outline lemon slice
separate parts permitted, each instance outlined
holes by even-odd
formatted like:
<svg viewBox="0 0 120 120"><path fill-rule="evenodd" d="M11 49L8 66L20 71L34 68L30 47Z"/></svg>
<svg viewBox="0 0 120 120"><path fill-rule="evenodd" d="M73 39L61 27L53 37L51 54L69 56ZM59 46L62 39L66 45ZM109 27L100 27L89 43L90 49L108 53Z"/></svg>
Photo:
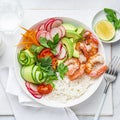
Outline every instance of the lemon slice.
<svg viewBox="0 0 120 120"><path fill-rule="evenodd" d="M99 38L103 40L108 41L112 39L115 35L115 29L112 23L106 20L102 20L100 21L97 23L96 23L95 27L95 31Z"/></svg>

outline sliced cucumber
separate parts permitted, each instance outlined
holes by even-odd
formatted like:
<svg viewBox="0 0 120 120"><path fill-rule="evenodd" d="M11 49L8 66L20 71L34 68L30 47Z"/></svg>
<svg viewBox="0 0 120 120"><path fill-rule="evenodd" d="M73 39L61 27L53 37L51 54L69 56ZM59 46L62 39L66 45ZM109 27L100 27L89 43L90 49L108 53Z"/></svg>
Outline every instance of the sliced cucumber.
<svg viewBox="0 0 120 120"><path fill-rule="evenodd" d="M18 52L18 60L21 65L25 65L25 66L34 64L35 62L35 58L33 54L27 49L25 50L21 50L19 54Z"/></svg>
<svg viewBox="0 0 120 120"><path fill-rule="evenodd" d="M36 83L33 79L32 75L32 71L34 67L34 65L29 65L31 66L23 66L21 69L21 75L24 80L29 82L33 83L37 84Z"/></svg>

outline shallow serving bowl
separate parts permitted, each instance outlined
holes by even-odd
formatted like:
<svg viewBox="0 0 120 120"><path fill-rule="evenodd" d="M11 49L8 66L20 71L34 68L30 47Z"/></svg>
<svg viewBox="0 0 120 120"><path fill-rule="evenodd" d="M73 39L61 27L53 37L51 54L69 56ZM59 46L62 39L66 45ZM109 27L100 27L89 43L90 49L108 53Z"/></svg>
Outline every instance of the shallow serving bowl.
<svg viewBox="0 0 120 120"><path fill-rule="evenodd" d="M76 105L81 103L88 99L97 89L100 85L103 77L103 75L101 76L96 80L95 80L94 84L91 85L83 95L78 98L74 100L71 100L65 103L59 102L59 103L56 101L50 101L46 100L43 96L41 99L37 99L32 96L28 91L25 85L25 81L22 78L20 74L20 64L18 62L17 58L17 54L19 50L17 47L16 51L15 60L15 64L14 64L16 76L17 76L17 80L21 87L30 98L31 99L34 101L39 102L37 103L52 107L68 107ZM64 21L62 22L71 23L76 26L82 26L86 29L92 31L90 28L81 22L71 18L63 17L56 17L61 19ZM99 51L103 56L105 60L105 54L103 46L100 40L98 38L99 44ZM38 23L32 26L33 29L33 27L37 28L39 24L40 24L46 20L42 20L44 21L41 21Z"/></svg>

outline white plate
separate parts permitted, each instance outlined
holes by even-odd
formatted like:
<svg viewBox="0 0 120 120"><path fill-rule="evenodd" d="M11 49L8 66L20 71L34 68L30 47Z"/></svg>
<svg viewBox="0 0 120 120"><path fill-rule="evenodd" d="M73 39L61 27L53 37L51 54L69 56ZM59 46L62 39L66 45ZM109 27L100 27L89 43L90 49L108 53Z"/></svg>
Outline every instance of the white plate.
<svg viewBox="0 0 120 120"><path fill-rule="evenodd" d="M43 96L41 99L37 99L35 98L30 94L25 86L25 82L22 78L20 74L20 64L18 62L17 58L17 54L19 50L20 49L16 49L15 62L15 71L17 78L18 81L20 85L27 95L32 99L41 104L52 107L68 107L73 106L77 104L81 103L89 98L97 89L102 81L103 75L96 80L93 85L91 85L88 89L83 95L78 98L74 100L69 101L65 103L59 102L59 103L56 101L50 101L46 100ZM76 26L80 26L80 25L87 29L88 30L92 31L89 29L91 28L89 28L84 24L78 21L71 18L62 17L58 17L64 21L62 22L70 23L74 24ZM103 55L103 56L105 60L105 54L103 46L100 40L99 41L99 50L102 55ZM39 22L38 24L40 24Z"/></svg>
<svg viewBox="0 0 120 120"><path fill-rule="evenodd" d="M104 11L105 10L102 10L97 13L96 14L93 19L92 22L92 27L94 31L95 24L101 20L107 20L106 15ZM120 40L120 28L118 31L117 29L115 36L112 40L108 41L101 40L102 42L109 43L113 43L119 40ZM120 18L120 13L116 11L115 11L118 18Z"/></svg>

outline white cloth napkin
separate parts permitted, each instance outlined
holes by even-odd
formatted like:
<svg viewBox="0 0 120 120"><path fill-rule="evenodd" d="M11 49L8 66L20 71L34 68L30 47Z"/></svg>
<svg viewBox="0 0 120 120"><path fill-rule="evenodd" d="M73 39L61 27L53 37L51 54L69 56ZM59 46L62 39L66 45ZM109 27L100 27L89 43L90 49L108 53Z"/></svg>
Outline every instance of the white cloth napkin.
<svg viewBox="0 0 120 120"><path fill-rule="evenodd" d="M17 120L78 120L78 119L74 112L69 108L53 108L41 105L31 100L24 92L20 87L18 83L17 82L15 75L14 70L13 68L4 68L0 70L0 75L1 79L0 79L2 84L8 93L10 93L7 97L9 101L10 105L16 119ZM7 85L5 84L6 82L7 84ZM8 71L9 69L9 73ZM8 75L8 79L7 77ZM7 82L6 80L7 78Z"/></svg>

